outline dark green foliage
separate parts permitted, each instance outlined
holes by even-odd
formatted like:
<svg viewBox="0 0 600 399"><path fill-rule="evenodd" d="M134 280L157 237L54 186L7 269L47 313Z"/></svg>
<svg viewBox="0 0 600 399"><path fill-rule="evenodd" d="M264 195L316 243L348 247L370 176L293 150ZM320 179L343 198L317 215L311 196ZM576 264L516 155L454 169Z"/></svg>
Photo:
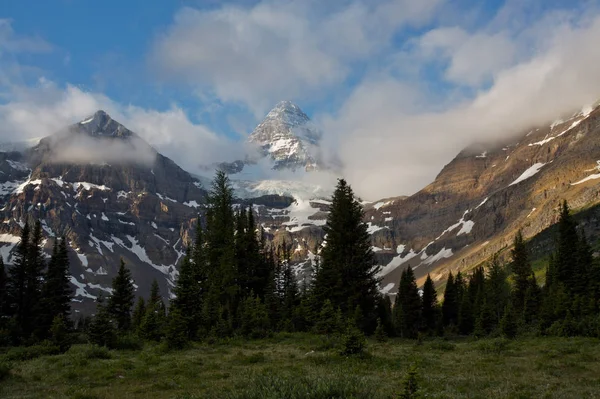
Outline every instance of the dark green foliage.
<svg viewBox="0 0 600 399"><path fill-rule="evenodd" d="M131 273L126 267L122 258L121 260L119 270L112 283L112 294L109 299L107 308L110 314L115 320L117 329L122 332L130 330L131 324L131 313L135 298L135 287L134 289Z"/></svg>
<svg viewBox="0 0 600 399"><path fill-rule="evenodd" d="M402 273L396 298L395 305L393 310L397 333L402 337L407 338L416 338L421 324L421 299L419 295L415 277L411 267L407 267Z"/></svg>
<svg viewBox="0 0 600 399"><path fill-rule="evenodd" d="M460 305L460 299L459 286L455 284L454 277L450 271L447 281L444 293L444 299L442 305L442 321L444 326L457 325L458 321L458 317Z"/></svg>
<svg viewBox="0 0 600 399"><path fill-rule="evenodd" d="M400 393L398 396L399 399L416 399L421 397L419 394L418 376L418 372L416 366L411 366L407 372L402 382L402 388Z"/></svg>
<svg viewBox="0 0 600 399"><path fill-rule="evenodd" d="M346 331L342 339L342 349L340 353L342 356L357 355L363 353L365 349L366 345L366 339L363 332L358 329L353 322L352 322L347 325Z"/></svg>
<svg viewBox="0 0 600 399"><path fill-rule="evenodd" d="M374 338L379 342L386 342L388 338L388 336L382 324L380 319L378 319L377 324L377 326L374 333Z"/></svg>
<svg viewBox="0 0 600 399"><path fill-rule="evenodd" d="M526 296L528 290L532 284L536 284L530 262L529 261L528 252L521 231L519 231L515 237L511 253L512 257L512 262L511 267L514 278L513 303L513 306L518 315L524 311Z"/></svg>
<svg viewBox="0 0 600 399"><path fill-rule="evenodd" d="M62 353L60 347L54 345L48 341L44 341L43 343L30 346L26 346L14 347L10 348L6 354L4 355L4 359L8 361L22 361L34 359L42 356L55 355Z"/></svg>
<svg viewBox="0 0 600 399"><path fill-rule="evenodd" d="M252 292L243 302L241 315L241 332L244 336L255 339L267 337L270 333L270 324L266 307L262 302L258 296L254 296Z"/></svg>
<svg viewBox="0 0 600 399"><path fill-rule="evenodd" d="M326 300L323 305L320 311L318 319L315 325L315 331L319 334L324 334L328 335L335 334L341 332L343 319L342 321L341 309L337 313L334 309L330 300Z"/></svg>
<svg viewBox="0 0 600 399"><path fill-rule="evenodd" d="M497 254L493 256L488 268L488 275L485 284L485 303L487 307L486 312L491 313L491 323L490 330L498 325L504 313L504 310L510 300L511 291L507 279L508 274L505 267L502 264Z"/></svg>
<svg viewBox="0 0 600 399"><path fill-rule="evenodd" d="M377 280L376 276L378 271L371 248L370 236L367 232L367 226L363 221L363 211L360 202L355 198L352 189L344 180L340 178L333 196L329 215L324 230L327 235L327 243L321 250L321 264L315 277L314 294L319 307L327 300L331 301L334 308L340 308L345 317L351 317L356 306L360 306L365 317L362 328L366 332L374 332L377 318L375 312L378 299Z"/></svg>
<svg viewBox="0 0 600 399"><path fill-rule="evenodd" d="M422 330L428 333L433 333L435 330L438 311L438 306L437 295L434 284L429 274L428 275L423 287L422 304L421 312L422 322Z"/></svg>
<svg viewBox="0 0 600 399"><path fill-rule="evenodd" d="M165 339L166 344L169 349L181 349L187 346L189 342L187 328L187 322L178 308L174 308L168 315L166 328Z"/></svg>
<svg viewBox="0 0 600 399"><path fill-rule="evenodd" d="M506 307L502 318L500 322L500 328L502 333L505 337L510 339L514 338L517 334L518 328L518 322L517 318L518 318L517 314L514 309L512 303L509 303Z"/></svg>
<svg viewBox="0 0 600 399"><path fill-rule="evenodd" d="M70 348L71 344L71 339L69 334L69 330L67 322L62 314L59 314L54 317L50 330L50 339L53 345L59 347L61 352L65 352Z"/></svg>
<svg viewBox="0 0 600 399"><path fill-rule="evenodd" d="M136 304L132 314L132 327L134 331L139 331L141 325L146 313L146 306L144 298L140 296Z"/></svg>
<svg viewBox="0 0 600 399"><path fill-rule="evenodd" d="M4 327L5 321L4 319L8 317L9 313L7 291L7 276L5 267L2 256L0 256L0 328Z"/></svg>
<svg viewBox="0 0 600 399"><path fill-rule="evenodd" d="M164 304L161 297L158 283L155 279L152 284L150 296L142 319L139 327L140 335L146 339L155 341L159 341L163 335L166 321L166 312ZM189 319L186 317L186 321L189 329Z"/></svg>
<svg viewBox="0 0 600 399"><path fill-rule="evenodd" d="M0 361L0 381L1 381L9 377L10 376L11 366L6 362L4 362Z"/></svg>
<svg viewBox="0 0 600 399"><path fill-rule="evenodd" d="M97 312L91 323L88 334L91 342L97 345L112 348L116 345L117 337L117 330L115 324L111 318L111 314L100 297L97 304Z"/></svg>
<svg viewBox="0 0 600 399"><path fill-rule="evenodd" d="M67 246L65 237L62 237L59 244L55 239L53 251L47 270L42 291L42 297L41 306L43 310L40 324L41 330L40 335L43 336L53 323L55 318L60 316L67 327L69 327L70 303L73 293L70 286L69 273L69 263Z"/></svg>

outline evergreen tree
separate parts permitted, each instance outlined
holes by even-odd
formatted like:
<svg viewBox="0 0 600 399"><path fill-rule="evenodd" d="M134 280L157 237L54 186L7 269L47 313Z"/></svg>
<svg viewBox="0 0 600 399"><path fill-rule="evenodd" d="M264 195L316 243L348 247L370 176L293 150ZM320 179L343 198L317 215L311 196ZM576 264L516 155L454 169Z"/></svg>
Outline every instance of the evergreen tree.
<svg viewBox="0 0 600 399"><path fill-rule="evenodd" d="M51 324L50 331L50 335L51 341L55 346L59 347L61 352L65 352L69 349L71 345L71 341L68 333L69 331L69 323L65 319L63 314L57 314L54 318Z"/></svg>
<svg viewBox="0 0 600 399"><path fill-rule="evenodd" d="M31 316L25 300L28 276L28 268L27 263L29 250L30 230L28 221L26 220L20 239L15 251L13 265L9 270L7 282L7 295L9 315L14 316L14 331L12 333L20 338L24 332L24 328L25 320Z"/></svg>
<svg viewBox="0 0 600 399"><path fill-rule="evenodd" d="M517 315L515 311L511 302L509 302L504 311L503 317L500 322L500 328L504 336L508 338L513 338L517 335L518 323L517 319Z"/></svg>
<svg viewBox="0 0 600 399"><path fill-rule="evenodd" d="M201 324L202 316L204 294L203 289L206 284L206 279L203 278L204 270L204 264L198 264L198 259L192 260L191 251L189 247L179 269L179 275L173 290L175 297L171 303L171 311L176 308L179 310L179 315L185 319L186 323L186 330L188 339L195 339ZM197 235L201 235L201 230L197 230ZM194 248L195 253L197 250L198 243ZM211 327L206 326L207 330Z"/></svg>
<svg viewBox="0 0 600 399"><path fill-rule="evenodd" d="M352 190L345 180L340 179L333 195L331 208L324 230L327 235L327 244L321 251L321 264L315 279L314 294L318 304L323 304L329 299L334 307L339 307L346 317L350 316L356 306L360 306L366 318L362 327L363 331L372 332L376 326L376 318L375 311L379 294L377 288L378 281L376 277L378 270L372 253L370 237L367 231L367 226L363 221L363 211L360 202L355 198Z"/></svg>
<svg viewBox="0 0 600 399"><path fill-rule="evenodd" d="M136 304L132 314L132 327L134 331L139 331L143 320L145 316L146 312L146 306L144 298L140 295Z"/></svg>
<svg viewBox="0 0 600 399"><path fill-rule="evenodd" d="M414 274L410 266L402 272L394 308L396 324L396 328L401 337L408 338L415 338L421 325L421 299L419 295Z"/></svg>
<svg viewBox="0 0 600 399"><path fill-rule="evenodd" d="M69 324L70 304L73 293L70 286L69 271L69 263L67 246L65 237L62 237L59 244L56 239L53 248L53 252L48 266L42 290L42 307L43 311L42 318L42 328L43 334L48 331L54 319L58 316L62 316L63 322L67 325Z"/></svg>
<svg viewBox="0 0 600 399"><path fill-rule="evenodd" d="M492 314L493 328L497 326L501 319L504 313L504 310L510 299L511 294L510 287L507 280L507 273L506 269L501 263L498 254L494 254L488 268L488 278L486 279L485 292L485 302L489 309L485 309Z"/></svg>
<svg viewBox="0 0 600 399"><path fill-rule="evenodd" d="M225 319L229 324L233 321L239 299L240 289L238 282L238 275L237 262L235 256L235 220L232 207L233 193L228 177L224 172L218 171L213 181L211 190L208 196L208 206L206 216L206 256L209 268L207 294L207 304L211 309L207 312L212 319L217 315ZM213 326L218 320L213 319L208 322Z"/></svg>
<svg viewBox="0 0 600 399"><path fill-rule="evenodd" d="M183 349L188 343L188 321L183 316L179 308L175 307L168 315L165 337L166 344L169 349Z"/></svg>
<svg viewBox="0 0 600 399"><path fill-rule="evenodd" d="M533 273L529 260L528 253L521 231L518 231L515 237L512 252L511 250L512 262L511 266L514 277L513 306L518 315L523 312L525 304L525 299L527 291L534 280Z"/></svg>
<svg viewBox="0 0 600 399"><path fill-rule="evenodd" d="M423 331L430 333L434 332L436 324L437 312L438 304L437 299L437 295L434 284L429 274L428 275L423 287L422 304L422 308L421 312L422 316L422 327Z"/></svg>
<svg viewBox="0 0 600 399"><path fill-rule="evenodd" d="M166 319L166 312L157 280L154 279L151 287L151 291L144 316L141 321L140 328L140 332L143 337L150 340L159 341L162 337Z"/></svg>
<svg viewBox="0 0 600 399"><path fill-rule="evenodd" d="M2 256L0 256L0 328L2 328L6 322L6 318L8 318L9 312L8 306L7 285L7 281L8 277L7 276L5 267Z"/></svg>
<svg viewBox="0 0 600 399"><path fill-rule="evenodd" d="M577 256L574 256L579 246L579 238L576 229L576 223L570 213L569 206L565 200L561 205L559 221L558 225L559 237L557 245L557 250L555 258L556 274L556 278L557 282L564 284L565 288L569 291L576 285L576 280L580 277L574 272L576 269Z"/></svg>
<svg viewBox="0 0 600 399"><path fill-rule="evenodd" d="M474 328L475 320L473 309L473 304L470 299L468 294L466 292L462 297L459 310L458 319L458 327L460 334L464 335L468 335L472 333Z"/></svg>
<svg viewBox="0 0 600 399"><path fill-rule="evenodd" d="M39 220L37 220L32 231L27 255L26 268L27 272L25 296L25 307L29 315L23 320L24 322L22 325L24 336L28 336L34 332L37 328L38 323L41 323L43 319L43 310L41 306L43 276L43 272L46 266L44 260L42 250L42 242L43 238L41 224Z"/></svg>
<svg viewBox="0 0 600 399"><path fill-rule="evenodd" d="M319 334L324 334L329 335L341 332L343 319L342 321L341 311L337 313L335 311L332 304L330 300L325 300L317 321L315 325L315 331Z"/></svg>
<svg viewBox="0 0 600 399"><path fill-rule="evenodd" d="M288 327L284 329L290 330L293 325L294 310L295 310L299 303L299 290L298 286L291 263L289 249L284 250L284 258L282 259L281 276L281 317L285 326Z"/></svg>
<svg viewBox="0 0 600 399"><path fill-rule="evenodd" d="M116 345L117 337L117 333L115 325L112 319L107 306L103 302L103 298L99 297L97 301L97 307L96 314L93 318L90 326L88 334L91 342L101 346L112 348Z"/></svg>
<svg viewBox="0 0 600 399"><path fill-rule="evenodd" d="M131 313L135 298L133 282L131 273L126 267L122 258L118 272L112 282L112 294L108 303L108 310L110 314L116 322L117 327L120 332L128 331L131 326Z"/></svg>
<svg viewBox="0 0 600 399"><path fill-rule="evenodd" d="M442 305L442 321L444 326L457 325L458 323L458 317L460 302L458 286L455 284L454 277L450 271L447 281L444 293L444 299Z"/></svg>

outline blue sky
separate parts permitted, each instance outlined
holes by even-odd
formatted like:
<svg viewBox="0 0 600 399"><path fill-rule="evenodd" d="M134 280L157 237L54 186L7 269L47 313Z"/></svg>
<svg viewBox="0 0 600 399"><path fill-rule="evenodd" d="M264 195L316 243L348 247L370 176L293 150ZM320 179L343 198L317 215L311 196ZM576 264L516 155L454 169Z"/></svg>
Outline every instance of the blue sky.
<svg viewBox="0 0 600 399"><path fill-rule="evenodd" d="M5 139L46 135L63 125L81 119L95 107L102 107L147 138L156 147L192 168L197 159L234 158L241 150L236 147L276 102L287 98L296 102L325 130L327 143L348 164L346 174L366 189L386 193L386 181L369 182L375 167L403 171L391 181L396 193L413 191L426 183L463 146L474 140L514 131L599 97L600 84L585 64L573 62L573 52L584 54L585 62L595 62L598 51L591 45L597 38L598 0L533 0L451 0L217 1L178 1L4 0L0 12L0 136ZM512 97L520 97L523 104L540 104L539 109L524 111ZM423 163L426 154L436 160ZM509 117L513 122L508 126L503 122ZM37 117L37 126L28 122Z"/></svg>

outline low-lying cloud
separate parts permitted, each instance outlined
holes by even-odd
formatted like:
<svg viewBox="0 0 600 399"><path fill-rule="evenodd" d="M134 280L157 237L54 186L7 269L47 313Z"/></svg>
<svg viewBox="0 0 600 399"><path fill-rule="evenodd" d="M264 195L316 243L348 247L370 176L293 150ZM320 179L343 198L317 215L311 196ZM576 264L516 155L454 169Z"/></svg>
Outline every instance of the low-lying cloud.
<svg viewBox="0 0 600 399"><path fill-rule="evenodd" d="M51 141L50 150L48 161L56 163L101 164L137 164L149 167L153 165L156 158L156 151L143 140L138 137L130 137L126 139L116 138L107 138L103 137L99 138L88 136L83 133L70 133L61 139Z"/></svg>

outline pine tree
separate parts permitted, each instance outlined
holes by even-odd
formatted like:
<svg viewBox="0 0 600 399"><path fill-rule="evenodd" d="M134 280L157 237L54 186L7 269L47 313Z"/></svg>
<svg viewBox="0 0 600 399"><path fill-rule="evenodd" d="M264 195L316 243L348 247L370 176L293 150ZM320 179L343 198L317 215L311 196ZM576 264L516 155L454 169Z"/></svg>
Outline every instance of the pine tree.
<svg viewBox="0 0 600 399"><path fill-rule="evenodd" d="M529 261L528 252L521 231L518 231L515 237L512 252L511 250L512 262L511 266L514 277L513 306L518 315L523 312L525 304L525 297L533 278L533 272Z"/></svg>
<svg viewBox="0 0 600 399"><path fill-rule="evenodd" d="M48 331L55 317L62 316L63 323L69 324L70 304L73 293L70 285L68 252L66 242L66 238L62 237L59 244L56 239L53 248L53 252L47 270L42 290L42 306L43 310L42 319L42 330L44 335Z"/></svg>
<svg viewBox="0 0 600 399"><path fill-rule="evenodd" d="M140 295L136 304L132 314L132 327L134 331L139 331L143 320L145 316L146 312L146 306L144 298Z"/></svg>
<svg viewBox="0 0 600 399"><path fill-rule="evenodd" d="M422 316L422 330L429 333L433 333L435 329L436 323L438 303L437 300L437 295L434 284L429 274L428 275L423 287L422 304L422 308L421 312Z"/></svg>
<svg viewBox="0 0 600 399"><path fill-rule="evenodd" d="M407 267L402 273L396 298L394 309L396 328L401 337L408 338L415 338L421 325L421 299L419 295L414 274L411 267Z"/></svg>
<svg viewBox="0 0 600 399"><path fill-rule="evenodd" d="M568 293L576 293L572 290L577 288L580 284L578 280L581 276L578 269L579 254L578 253L579 248L581 247L579 237L576 230L576 223L571 214L567 202L563 201L561 205L558 227L559 234L556 255L555 253L556 282L563 285L565 289Z"/></svg>
<svg viewBox="0 0 600 399"><path fill-rule="evenodd" d="M319 317L315 325L315 331L319 334L324 334L329 335L341 332L342 325L341 314L336 313L330 300L325 300L322 308L319 314Z"/></svg>
<svg viewBox="0 0 600 399"><path fill-rule="evenodd" d="M25 295L25 307L29 316L25 318L22 325L24 336L28 336L33 333L36 328L36 324L43 320L41 304L43 277L43 272L46 266L43 258L42 249L42 242L43 238L41 224L39 220L35 223L31 236L27 254L26 269L27 271Z"/></svg>
<svg viewBox="0 0 600 399"><path fill-rule="evenodd" d="M500 328L504 336L508 338L514 338L517 334L518 324L517 317L518 317L515 311L511 302L509 302L504 311L503 317L500 322Z"/></svg>
<svg viewBox="0 0 600 399"><path fill-rule="evenodd" d="M7 281L8 277L7 276L5 267L2 256L0 256L0 328L3 327L9 315L8 303L7 290Z"/></svg>
<svg viewBox="0 0 600 399"><path fill-rule="evenodd" d="M176 307L168 314L165 337L165 341L169 349L181 349L188 345L188 325L187 321L183 316L180 309Z"/></svg>
<svg viewBox="0 0 600 399"><path fill-rule="evenodd" d="M108 302L108 310L111 316L115 319L117 327L120 332L128 331L131 326L131 313L135 298L135 287L134 289L131 273L126 267L122 258L118 272L112 282L112 294Z"/></svg>
<svg viewBox="0 0 600 399"><path fill-rule="evenodd" d="M117 332L116 327L112 319L107 306L104 303L102 297L98 297L97 304L96 314L93 318L88 333L91 342L101 346L112 348L116 345L117 337Z"/></svg>
<svg viewBox="0 0 600 399"><path fill-rule="evenodd" d="M162 300L158 283L155 278L151 286L151 291L144 316L141 321L140 328L140 332L143 337L150 340L158 341L161 339L165 325L166 319L166 312L164 304Z"/></svg>
<svg viewBox="0 0 600 399"><path fill-rule="evenodd" d="M442 305L442 321L444 326L457 325L458 323L458 316L460 304L459 299L459 291L457 285L455 284L454 277L450 271L447 281L444 293L444 299Z"/></svg>
<svg viewBox="0 0 600 399"><path fill-rule="evenodd" d="M228 177L224 172L218 171L213 181L211 190L208 196L208 206L206 216L206 255L209 273L208 277L207 298L208 306L213 308L208 313L213 317L218 314L226 319L228 323L232 322L235 316L239 299L240 289L238 282L237 262L235 258L235 220L232 207L233 193ZM209 322L213 325L219 320L210 320ZM216 310L221 307L221 311Z"/></svg>
<svg viewBox="0 0 600 399"><path fill-rule="evenodd" d="M20 239L15 251L13 265L9 270L7 282L7 295L9 314L15 317L15 325L19 330L18 335L22 335L22 328L25 318L28 317L25 301L27 282L27 255L29 251L29 241L30 229L28 221L26 220Z"/></svg>
<svg viewBox="0 0 600 399"><path fill-rule="evenodd" d="M188 339L195 339L202 320L203 300L203 288L206 284L200 276L203 273L198 269L203 268L203 265L197 265L196 261L192 260L191 252L189 248L181 264L177 281L173 291L175 297L171 303L171 311L176 308L179 310L179 314L186 320L186 328ZM209 329L210 325L205 327Z"/></svg>
<svg viewBox="0 0 600 399"><path fill-rule="evenodd" d="M54 318L51 324L50 331L50 335L51 341L54 345L59 347L61 352L65 352L69 349L71 345L71 341L68 333L69 331L69 323L67 322L62 314L57 314Z"/></svg>
<svg viewBox="0 0 600 399"><path fill-rule="evenodd" d="M346 317L350 316L356 306L360 306L366 317L363 330L371 333L376 328L376 318L375 311L379 294L377 288L378 281L376 276L378 271L371 248L370 236L367 232L367 226L363 221L363 211L360 202L355 198L352 190L345 180L340 178L332 199L332 204L324 230L327 235L327 244L321 251L321 266L315 278L314 294L318 304L323 304L328 298L334 307L339 307Z"/></svg>
<svg viewBox="0 0 600 399"><path fill-rule="evenodd" d="M486 281L485 294L485 300L487 305L492 314L494 327L498 325L504 313L504 309L510 300L511 295L510 286L507 281L507 272L505 267L501 263L498 254L494 254L488 268L488 277Z"/></svg>

